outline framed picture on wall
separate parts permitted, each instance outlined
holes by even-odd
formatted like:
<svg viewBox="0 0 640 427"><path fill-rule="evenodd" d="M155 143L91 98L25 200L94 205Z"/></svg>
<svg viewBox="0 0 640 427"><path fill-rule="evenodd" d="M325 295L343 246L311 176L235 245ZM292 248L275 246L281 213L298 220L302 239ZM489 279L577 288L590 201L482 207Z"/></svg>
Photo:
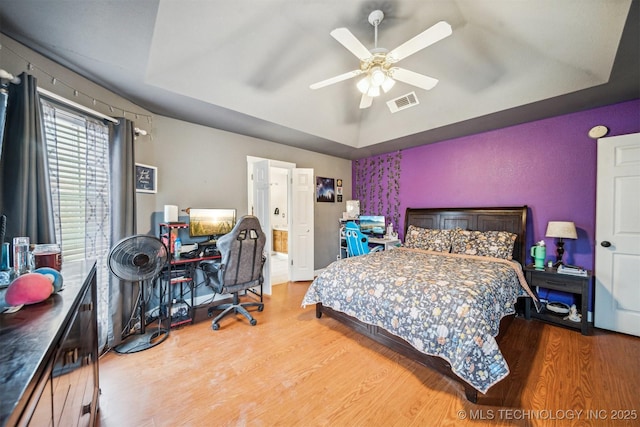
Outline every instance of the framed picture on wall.
<svg viewBox="0 0 640 427"><path fill-rule="evenodd" d="M316 177L316 198L317 202L335 202L335 182L334 178L330 178Z"/></svg>
<svg viewBox="0 0 640 427"><path fill-rule="evenodd" d="M135 168L136 172L135 181L136 188L136 192L147 193L157 193L157 167L136 163Z"/></svg>
<svg viewBox="0 0 640 427"><path fill-rule="evenodd" d="M342 179L337 179L336 182L336 196L337 202L341 203L343 200L343 189L342 185L343 183Z"/></svg>

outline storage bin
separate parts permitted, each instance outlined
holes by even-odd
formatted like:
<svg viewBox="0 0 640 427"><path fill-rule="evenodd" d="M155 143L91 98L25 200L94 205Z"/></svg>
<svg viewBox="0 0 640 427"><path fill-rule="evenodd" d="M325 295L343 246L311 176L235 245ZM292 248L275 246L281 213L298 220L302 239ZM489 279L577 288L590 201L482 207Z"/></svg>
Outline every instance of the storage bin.
<svg viewBox="0 0 640 427"><path fill-rule="evenodd" d="M541 301L550 303L551 302L560 302L568 305L569 307L574 304L577 304L576 299L576 295L571 293L554 290L543 288L538 288L538 295Z"/></svg>

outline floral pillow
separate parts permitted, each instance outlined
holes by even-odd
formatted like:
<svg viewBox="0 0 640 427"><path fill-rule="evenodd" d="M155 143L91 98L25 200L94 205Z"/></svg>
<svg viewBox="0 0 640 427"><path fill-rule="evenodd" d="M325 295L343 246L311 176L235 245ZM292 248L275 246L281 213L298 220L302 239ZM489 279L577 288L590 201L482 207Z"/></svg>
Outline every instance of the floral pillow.
<svg viewBox="0 0 640 427"><path fill-rule="evenodd" d="M405 238L405 242L404 246L410 248L434 251L443 252L449 252L451 247L451 235L453 230L435 229L428 229L409 225Z"/></svg>
<svg viewBox="0 0 640 427"><path fill-rule="evenodd" d="M492 257L511 260L514 246L517 235L506 231L469 231L460 229L456 229L453 233L452 240L452 253Z"/></svg>

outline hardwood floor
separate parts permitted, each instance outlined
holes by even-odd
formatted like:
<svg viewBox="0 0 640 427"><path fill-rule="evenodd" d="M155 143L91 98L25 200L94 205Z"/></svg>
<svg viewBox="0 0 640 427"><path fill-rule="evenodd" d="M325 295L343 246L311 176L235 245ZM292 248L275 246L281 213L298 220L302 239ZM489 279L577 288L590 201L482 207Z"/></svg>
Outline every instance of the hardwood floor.
<svg viewBox="0 0 640 427"><path fill-rule="evenodd" d="M142 426L446 426L450 425L567 426L640 426L640 338L596 330L591 337L534 320L515 319L504 338L502 350L511 367L511 375L479 397L478 405L467 402L460 385L391 351L326 317L316 320L314 307L300 308L300 302L309 282L288 283L274 287L263 312L253 312L258 324L252 328L244 318L226 317L218 331L212 331L205 309L199 310L198 323L172 331L166 341L151 349L130 355L109 353L100 359L100 383L101 389L99 425L103 427Z"/></svg>

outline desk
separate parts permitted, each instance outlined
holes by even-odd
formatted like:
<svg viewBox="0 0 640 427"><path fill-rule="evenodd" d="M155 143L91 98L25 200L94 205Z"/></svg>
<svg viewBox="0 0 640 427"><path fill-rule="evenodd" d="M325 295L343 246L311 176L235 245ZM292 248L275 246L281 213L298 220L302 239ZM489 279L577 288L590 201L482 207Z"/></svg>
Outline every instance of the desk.
<svg viewBox="0 0 640 427"><path fill-rule="evenodd" d="M371 237L368 239L370 244L378 245L382 245L384 246L384 250L387 250L401 245L401 241L397 238L379 238Z"/></svg>
<svg viewBox="0 0 640 427"><path fill-rule="evenodd" d="M193 258L184 258L172 259L169 266L165 271L164 280L169 284L167 292L167 296L168 316L170 320L170 327L176 327L188 323L193 323L195 318L194 296L195 288L194 284L195 276L195 271L199 263L203 261L219 261L222 255L215 255ZM188 308L186 314L179 313L179 311L173 312L174 299L178 302L187 304ZM184 285L189 286L190 302L184 301ZM179 298L174 298L173 285L179 285ZM161 295L161 301L165 300Z"/></svg>
<svg viewBox="0 0 640 427"><path fill-rule="evenodd" d="M337 259L347 258L349 256L347 246L345 230L346 224L349 222L353 222L359 224L359 219L346 219L340 218L339 221L340 226L339 229L339 252L337 256ZM386 251L387 250L397 246L401 246L401 241L397 238L387 238L383 237L379 238L373 237L368 238L370 245L382 245Z"/></svg>
<svg viewBox="0 0 640 427"><path fill-rule="evenodd" d="M163 272L162 280L167 286L161 286L160 295L160 307L166 307L166 316L169 320L170 328L193 322L195 317L194 296L195 286L194 284L196 268L200 262L221 259L220 255L207 256L194 258L178 257L175 256L175 241L178 236L179 229L188 229L189 225L183 222L159 223L159 236L168 249L168 255L170 262ZM184 285L189 286L190 302L184 301ZM174 285L179 285L179 298L174 298ZM186 312L181 309L177 304L179 302L187 306ZM163 316L161 308L159 317ZM177 307L172 307L175 302Z"/></svg>

